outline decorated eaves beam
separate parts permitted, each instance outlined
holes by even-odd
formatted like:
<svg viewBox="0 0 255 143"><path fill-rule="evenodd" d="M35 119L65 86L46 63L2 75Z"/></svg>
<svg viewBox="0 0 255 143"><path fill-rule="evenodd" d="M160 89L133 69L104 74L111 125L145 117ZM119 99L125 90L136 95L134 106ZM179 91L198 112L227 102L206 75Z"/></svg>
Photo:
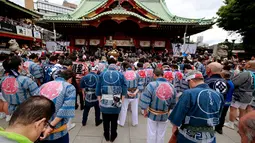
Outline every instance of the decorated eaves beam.
<svg viewBox="0 0 255 143"><path fill-rule="evenodd" d="M147 17L151 19L159 19L157 16L153 15L146 10L142 8L133 0L128 0L129 3L137 10L143 14ZM127 0L123 0L125 1Z"/></svg>
<svg viewBox="0 0 255 143"><path fill-rule="evenodd" d="M87 18L91 18L99 14L105 10L105 9L109 8L110 5L116 1L114 0L107 0L107 2L106 3L95 10L86 15L83 16L83 19L87 17Z"/></svg>
<svg viewBox="0 0 255 143"><path fill-rule="evenodd" d="M153 20L157 19L161 19L156 16L150 13L146 10L141 7L133 0L119 0L120 3L118 4L121 4L126 1L129 3L137 10L145 16L149 18L149 19L153 19ZM106 3L92 12L91 12L83 17L86 17L91 18L101 13L107 9L107 7L108 9L110 5L116 1L117 0L108 0Z"/></svg>

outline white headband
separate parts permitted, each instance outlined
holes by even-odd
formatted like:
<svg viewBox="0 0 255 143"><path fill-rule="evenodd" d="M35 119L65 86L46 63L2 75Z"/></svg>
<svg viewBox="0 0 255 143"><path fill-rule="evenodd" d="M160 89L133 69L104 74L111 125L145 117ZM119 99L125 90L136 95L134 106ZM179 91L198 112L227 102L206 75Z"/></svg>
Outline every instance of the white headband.
<svg viewBox="0 0 255 143"><path fill-rule="evenodd" d="M186 81L193 79L203 79L203 75L200 73L196 73L192 75L191 75L186 78Z"/></svg>

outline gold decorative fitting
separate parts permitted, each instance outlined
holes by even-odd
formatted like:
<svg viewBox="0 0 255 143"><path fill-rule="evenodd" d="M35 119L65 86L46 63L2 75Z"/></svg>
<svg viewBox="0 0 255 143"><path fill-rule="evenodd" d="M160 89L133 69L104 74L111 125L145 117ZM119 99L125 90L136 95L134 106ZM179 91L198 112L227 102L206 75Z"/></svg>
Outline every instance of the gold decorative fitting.
<svg viewBox="0 0 255 143"><path fill-rule="evenodd" d="M93 13L90 13L86 16L89 18L91 18L95 16L96 14L97 16L96 12L91 12Z"/></svg>
<svg viewBox="0 0 255 143"><path fill-rule="evenodd" d="M127 20L127 16L128 17L130 16L120 15L113 15L111 19L114 20L120 21L123 20Z"/></svg>
<svg viewBox="0 0 255 143"><path fill-rule="evenodd" d="M117 44L116 41L113 41L112 46L113 44L113 50L112 50L107 54L110 56L115 56L113 57L118 58L119 54L119 52L115 49L117 48Z"/></svg>

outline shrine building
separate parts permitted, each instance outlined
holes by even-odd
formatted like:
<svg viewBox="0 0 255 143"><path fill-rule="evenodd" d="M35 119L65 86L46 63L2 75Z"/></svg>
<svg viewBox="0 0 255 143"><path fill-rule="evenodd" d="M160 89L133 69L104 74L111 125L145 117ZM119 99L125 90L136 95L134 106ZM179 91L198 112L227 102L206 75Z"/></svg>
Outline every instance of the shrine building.
<svg viewBox="0 0 255 143"><path fill-rule="evenodd" d="M211 28L214 23L214 19L193 19L180 17L171 13L167 7L165 0L82 0L76 10L68 14L53 16L45 16L37 21L37 24L50 30L56 30L56 32L62 34L62 39L70 42L70 47L73 49L79 49L85 46L94 51L99 47L108 47L112 46L114 40L116 43L118 48L122 47L128 49L143 48L141 49L147 50L152 48L156 50L162 50L166 49L171 50L171 43L177 42L181 38L201 32Z"/></svg>

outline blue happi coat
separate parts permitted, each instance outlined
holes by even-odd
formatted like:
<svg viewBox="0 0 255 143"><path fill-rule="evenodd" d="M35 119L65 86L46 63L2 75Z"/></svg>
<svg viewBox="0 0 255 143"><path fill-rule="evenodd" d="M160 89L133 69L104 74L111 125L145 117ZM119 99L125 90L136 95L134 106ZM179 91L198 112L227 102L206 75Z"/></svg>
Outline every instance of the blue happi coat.
<svg viewBox="0 0 255 143"><path fill-rule="evenodd" d="M127 84L123 74L117 70L117 66L113 64L111 64L105 72L101 73L99 77L99 81L96 88L96 96L101 96L102 98L100 102L100 109L102 113L109 114L119 114L121 109L121 106L115 106L113 105L114 103L113 97L115 96L121 100L122 96L127 96Z"/></svg>
<svg viewBox="0 0 255 143"><path fill-rule="evenodd" d="M67 68L59 64L54 65L51 69L52 73L51 76L53 80L58 79L56 78L60 77L60 73L63 71L67 70Z"/></svg>
<svg viewBox="0 0 255 143"><path fill-rule="evenodd" d="M55 64L49 63L47 65L46 63L43 67L44 73L44 83L46 83L50 81L52 81L52 68L53 68Z"/></svg>
<svg viewBox="0 0 255 143"><path fill-rule="evenodd" d="M102 61L98 63L98 70L101 72L103 72L107 70L108 64L106 61Z"/></svg>
<svg viewBox="0 0 255 143"><path fill-rule="evenodd" d="M142 69L139 69L136 71L139 77L139 81L138 84L139 84L138 88L140 91L141 93L143 91L145 86L147 85L147 82L148 78L147 80L148 76L146 70L145 70L141 68Z"/></svg>
<svg viewBox="0 0 255 143"><path fill-rule="evenodd" d="M169 117L169 120L176 126L187 125L195 127L213 127L219 124L219 120L224 103L224 101L223 96L219 93L211 89L210 88L207 84L201 84L196 87L195 88L184 91L177 104L171 113ZM215 137L214 133L204 132L196 132L196 134L195 135L191 135L189 130L185 128L183 129L179 129L178 140L178 142L193 143L201 142L206 143L210 143L215 141Z"/></svg>
<svg viewBox="0 0 255 143"><path fill-rule="evenodd" d="M154 80L153 68L147 68L143 70L147 71L146 72L146 81L145 86L146 86L151 82Z"/></svg>
<svg viewBox="0 0 255 143"><path fill-rule="evenodd" d="M186 74L184 74L182 79L177 79L176 81L175 88L176 86L177 93L181 93L188 89L189 89L189 85L187 80L186 82L186 76L187 78Z"/></svg>
<svg viewBox="0 0 255 143"><path fill-rule="evenodd" d="M99 76L93 72L90 72L90 73L83 77L80 81L80 87L84 89L85 91L85 99L86 105L91 104L92 104L98 101L97 98L97 96L95 94L96 86L98 82L99 78Z"/></svg>
<svg viewBox="0 0 255 143"><path fill-rule="evenodd" d="M220 76L222 75L216 74L215 74L211 76L206 79L205 82L206 83L208 84L210 88L222 94L224 98L225 99L226 99L227 93L229 89L227 81Z"/></svg>
<svg viewBox="0 0 255 143"><path fill-rule="evenodd" d="M24 66L28 68L29 73L35 78L40 80L41 84L43 82L44 74L43 70L41 66L37 64L32 61L28 60L30 61L26 61L24 64Z"/></svg>
<svg viewBox="0 0 255 143"><path fill-rule="evenodd" d="M56 125L56 129L66 124L70 118L74 118L75 114L75 106L76 94L76 90L74 86L68 83L62 78L59 77L54 81L49 82L44 84L41 86L38 94L39 94L46 97L54 102L56 110L54 115L53 115L51 119L52 121L55 117L62 118L62 120ZM51 134L50 136L45 139L46 140L55 140L62 137L68 133L67 129L66 129L63 131Z"/></svg>
<svg viewBox="0 0 255 143"><path fill-rule="evenodd" d="M127 69L124 73L123 71L123 74L126 80L127 85L127 89L131 88L135 88L142 89L142 83L140 83L140 78L138 74L130 68L131 69ZM131 97L127 95L126 98L132 99L137 98L138 98L138 93L135 97Z"/></svg>
<svg viewBox="0 0 255 143"><path fill-rule="evenodd" d="M229 87L228 90L226 97L225 104L225 106L230 106L231 104L232 99L235 87L232 81L231 80L227 80L228 86Z"/></svg>
<svg viewBox="0 0 255 143"><path fill-rule="evenodd" d="M139 104L142 110L147 110L148 108L152 108L153 110L167 112L171 109L173 108L176 103L176 92L172 84L171 84L164 78L158 78L157 80L148 84L145 89L141 96ZM166 121L168 118L168 114L156 115L151 112L150 113L150 109L148 113L148 118L149 118L154 121Z"/></svg>
<svg viewBox="0 0 255 143"><path fill-rule="evenodd" d="M16 109L18 105L19 105L26 100L31 96L35 95L36 91L38 90L38 86L37 85L32 79L25 76L23 76L19 75L19 76L15 78L14 76L4 76L1 80L0 85L2 93L3 96L8 103L8 110L9 114L12 114Z"/></svg>
<svg viewBox="0 0 255 143"><path fill-rule="evenodd" d="M171 83L174 85L175 88L178 81L183 79L183 73L181 71L177 70L173 71L173 76L174 78Z"/></svg>
<svg viewBox="0 0 255 143"><path fill-rule="evenodd" d="M204 65L200 62L196 62L194 65L196 69L196 70L200 71L203 75L204 77L206 74L206 70Z"/></svg>
<svg viewBox="0 0 255 143"><path fill-rule="evenodd" d="M164 76L163 77L169 81L171 84L174 79L174 75L173 72L169 69L166 69L162 72L164 72Z"/></svg>

